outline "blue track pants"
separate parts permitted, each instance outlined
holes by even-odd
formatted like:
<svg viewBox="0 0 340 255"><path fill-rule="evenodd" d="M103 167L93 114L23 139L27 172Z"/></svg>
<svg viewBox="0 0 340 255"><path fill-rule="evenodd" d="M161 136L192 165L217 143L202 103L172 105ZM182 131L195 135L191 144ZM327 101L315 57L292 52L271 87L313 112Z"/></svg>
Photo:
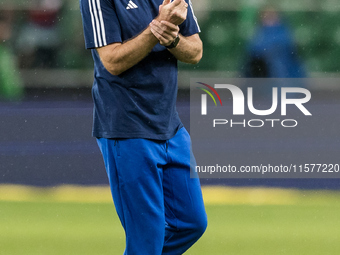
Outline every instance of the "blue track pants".
<svg viewBox="0 0 340 255"><path fill-rule="evenodd" d="M190 140L190 136L186 130L182 127L173 138L165 141L160 141L144 139L109 139L101 138L97 140L103 156L114 202L117 212L126 234L126 244L125 255L155 255L168 254L177 255L182 254L198 240L205 231L207 224L207 219L204 207L200 185L198 178L190 178Z"/></svg>

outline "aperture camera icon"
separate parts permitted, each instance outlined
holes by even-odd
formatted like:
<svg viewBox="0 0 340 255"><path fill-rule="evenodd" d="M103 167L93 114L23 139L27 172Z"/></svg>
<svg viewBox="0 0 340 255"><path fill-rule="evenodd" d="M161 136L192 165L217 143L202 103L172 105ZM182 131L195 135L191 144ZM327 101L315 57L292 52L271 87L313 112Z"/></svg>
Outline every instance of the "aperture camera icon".
<svg viewBox="0 0 340 255"><path fill-rule="evenodd" d="M202 90L207 93L207 94L202 94L201 97L201 114L203 115L207 115L207 95L208 94L211 97L215 104L216 107L217 105L216 101L212 93L208 90L204 88L198 87L197 88ZM211 90L217 97L219 101L221 106L223 106L221 99L219 95L215 89L211 86L207 84L201 82L197 82L202 85L203 85Z"/></svg>

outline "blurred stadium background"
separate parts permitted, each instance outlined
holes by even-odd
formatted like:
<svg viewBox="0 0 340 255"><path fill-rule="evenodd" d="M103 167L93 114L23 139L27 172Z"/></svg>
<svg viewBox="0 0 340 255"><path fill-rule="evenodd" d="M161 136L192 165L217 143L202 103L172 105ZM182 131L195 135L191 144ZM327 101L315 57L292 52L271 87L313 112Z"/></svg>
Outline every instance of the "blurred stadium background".
<svg viewBox="0 0 340 255"><path fill-rule="evenodd" d="M91 87L93 78L93 63L90 52L85 50L78 0L0 0L0 254L112 254L113 248L122 251L124 245L123 232L114 213L101 156L95 141L91 136L92 114ZM215 179L202 181L210 224L207 234L189 254L339 254L340 248L339 244L340 181L332 179ZM204 59L196 66L180 64L178 110L185 125L189 128L189 86L191 77L241 77L246 54L247 43L254 33L260 8L265 4L274 4L282 13L292 32L299 57L305 68L308 77L339 77L340 39L340 2L336 0L283 0L279 2L272 0L193 0L193 5L202 30L201 37L204 44ZM340 94L339 86L317 87L317 100L338 102Z"/></svg>

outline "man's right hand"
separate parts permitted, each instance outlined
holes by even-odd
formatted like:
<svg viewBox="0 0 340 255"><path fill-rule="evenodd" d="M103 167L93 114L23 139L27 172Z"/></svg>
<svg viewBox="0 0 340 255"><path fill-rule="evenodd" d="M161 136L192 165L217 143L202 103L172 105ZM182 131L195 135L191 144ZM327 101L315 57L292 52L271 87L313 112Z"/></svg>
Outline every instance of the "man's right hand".
<svg viewBox="0 0 340 255"><path fill-rule="evenodd" d="M171 2L171 0L164 0L162 4L162 5L159 6L159 14L157 18L156 16L156 20L160 22L161 20L167 21L175 25L179 25L185 21L187 16L187 12L188 4L183 0L175 0Z"/></svg>

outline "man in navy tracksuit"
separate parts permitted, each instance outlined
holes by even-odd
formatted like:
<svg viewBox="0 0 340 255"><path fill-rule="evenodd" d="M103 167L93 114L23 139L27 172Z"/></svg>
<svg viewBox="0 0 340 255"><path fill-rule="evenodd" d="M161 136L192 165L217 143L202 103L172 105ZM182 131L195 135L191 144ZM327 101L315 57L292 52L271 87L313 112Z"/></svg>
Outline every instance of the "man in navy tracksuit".
<svg viewBox="0 0 340 255"><path fill-rule="evenodd" d="M194 64L202 58L202 43L198 34L200 30L193 12L190 0L130 0L80 0L84 29L86 48L91 49L95 65L94 81L92 91L94 102L94 113L93 136L96 137L103 156L114 202L117 212L126 234L126 255L139 255L182 254L201 237L206 228L207 220L198 178L190 178L190 173L195 163L190 151L190 136L183 126L176 111L177 81L177 60Z"/></svg>

